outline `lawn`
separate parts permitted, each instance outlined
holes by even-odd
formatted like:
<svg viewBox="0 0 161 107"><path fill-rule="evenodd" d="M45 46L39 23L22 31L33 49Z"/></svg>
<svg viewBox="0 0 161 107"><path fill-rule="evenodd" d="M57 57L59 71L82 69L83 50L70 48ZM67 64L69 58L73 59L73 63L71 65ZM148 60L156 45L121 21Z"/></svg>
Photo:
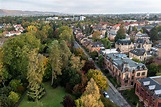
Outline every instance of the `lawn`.
<svg viewBox="0 0 161 107"><path fill-rule="evenodd" d="M138 102L138 107L142 107L144 106L140 103L138 98L135 94L135 90L134 89L131 89L122 91L121 92L124 97L125 99L126 97L126 100L130 103L132 107L136 107L136 106Z"/></svg>
<svg viewBox="0 0 161 107"><path fill-rule="evenodd" d="M63 101L63 97L68 93L66 93L64 88L63 87L59 87L55 88L55 89L50 86L50 83L44 83L44 86L46 90L46 94L40 101L36 102L29 102L27 99L27 95L25 95L24 99L22 101L19 106L20 107L62 107L64 106L60 103Z"/></svg>

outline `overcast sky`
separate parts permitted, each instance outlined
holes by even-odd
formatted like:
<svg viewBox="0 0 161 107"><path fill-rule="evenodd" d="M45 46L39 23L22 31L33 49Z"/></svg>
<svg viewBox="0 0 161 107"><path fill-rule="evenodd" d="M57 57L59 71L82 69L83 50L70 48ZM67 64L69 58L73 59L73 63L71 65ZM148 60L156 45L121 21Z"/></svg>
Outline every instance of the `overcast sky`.
<svg viewBox="0 0 161 107"><path fill-rule="evenodd" d="M120 13L156 13L160 12L161 14L161 0L0 0L0 8L3 9L19 10L42 11L58 12L67 13L73 13L78 14L76 13L83 14L90 13L101 14Z"/></svg>

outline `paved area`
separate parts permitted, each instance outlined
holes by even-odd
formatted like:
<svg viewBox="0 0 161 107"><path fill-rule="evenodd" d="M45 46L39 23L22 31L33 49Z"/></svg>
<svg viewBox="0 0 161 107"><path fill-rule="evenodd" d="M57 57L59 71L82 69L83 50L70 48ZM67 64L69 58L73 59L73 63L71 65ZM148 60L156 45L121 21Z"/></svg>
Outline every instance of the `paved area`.
<svg viewBox="0 0 161 107"><path fill-rule="evenodd" d="M110 101L111 100L120 107L131 107L123 97L113 85L108 79L108 81L109 87L107 93L108 93L110 97ZM78 47L82 48L85 54L89 59L90 57L86 51L83 49L85 48L83 48L75 41L74 45L76 45ZM95 63L95 67L100 70L100 69Z"/></svg>

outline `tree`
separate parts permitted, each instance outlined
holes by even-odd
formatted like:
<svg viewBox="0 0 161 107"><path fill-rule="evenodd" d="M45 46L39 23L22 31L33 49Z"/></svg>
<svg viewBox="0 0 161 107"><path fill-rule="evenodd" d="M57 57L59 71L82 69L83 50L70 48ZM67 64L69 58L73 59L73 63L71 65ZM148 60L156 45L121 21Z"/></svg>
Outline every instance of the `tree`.
<svg viewBox="0 0 161 107"><path fill-rule="evenodd" d="M29 100L37 101L38 100L44 96L45 92L45 91L41 84L42 84L42 81L45 69L45 66L47 62L45 57L43 55L39 54L38 54L36 49L35 49L32 51L31 52L29 56L29 62L28 69L27 78L29 83L28 88L28 93L27 93Z"/></svg>
<svg viewBox="0 0 161 107"><path fill-rule="evenodd" d="M89 69L96 69L96 68L93 61L86 61L82 69L84 71L86 72L84 73L87 73Z"/></svg>
<svg viewBox="0 0 161 107"><path fill-rule="evenodd" d="M65 41L63 40L61 40L60 43L60 52L62 60L62 69L64 69L68 66L69 62L69 59L71 55L70 49L68 47Z"/></svg>
<svg viewBox="0 0 161 107"><path fill-rule="evenodd" d="M105 38L108 38L108 35L106 30L105 34Z"/></svg>
<svg viewBox="0 0 161 107"><path fill-rule="evenodd" d="M91 77L90 81L89 81L85 91L79 99L75 100L76 106L77 107L104 107L103 103L101 102L100 97L99 89L97 85L93 79Z"/></svg>
<svg viewBox="0 0 161 107"><path fill-rule="evenodd" d="M109 38L104 38L102 39L101 40L101 41L105 47L105 48L109 49L111 46L111 44L109 40L107 39Z"/></svg>
<svg viewBox="0 0 161 107"><path fill-rule="evenodd" d="M84 65L85 61L82 60L81 62L80 57L73 55L72 55L70 59L70 62L71 68L77 71L80 71Z"/></svg>
<svg viewBox="0 0 161 107"><path fill-rule="evenodd" d="M98 58L98 64L101 68L105 67L103 66L104 64L104 59L103 55L100 55Z"/></svg>
<svg viewBox="0 0 161 107"><path fill-rule="evenodd" d="M156 42L157 41L159 37L158 36L158 31L156 27L155 27L151 29L150 32L150 39L154 42Z"/></svg>
<svg viewBox="0 0 161 107"><path fill-rule="evenodd" d="M133 28L132 26L132 32L133 30L136 34L137 32L137 27L135 25Z"/></svg>
<svg viewBox="0 0 161 107"><path fill-rule="evenodd" d="M75 107L75 103L71 96L70 95L66 95L65 97L64 95L63 102L62 103L64 107Z"/></svg>
<svg viewBox="0 0 161 107"><path fill-rule="evenodd" d="M97 70L90 69L87 74L88 79L89 79L93 78L97 84L100 89L103 90L107 90L108 86L107 80L105 76L103 75L101 71Z"/></svg>
<svg viewBox="0 0 161 107"><path fill-rule="evenodd" d="M99 31L94 31L94 34L93 32L92 37L93 41L97 41L101 39L100 38L101 32Z"/></svg>
<svg viewBox="0 0 161 107"><path fill-rule="evenodd" d="M127 32L128 36L131 32L131 26L130 25Z"/></svg>
<svg viewBox="0 0 161 107"><path fill-rule="evenodd" d="M27 34L20 35L13 38L9 38L3 45L2 49L3 53L3 63L4 67L3 68L13 77L19 77L21 79L26 79L27 70L28 60L28 55L30 51L36 48L38 48L39 50L40 44L40 40L35 37L32 33L25 33Z"/></svg>
<svg viewBox="0 0 161 107"><path fill-rule="evenodd" d="M22 86L21 80L12 79L9 84L9 85L13 90L13 91L17 92L17 88L20 86Z"/></svg>
<svg viewBox="0 0 161 107"><path fill-rule="evenodd" d="M20 97L16 92L11 91L8 97L14 105L16 103L19 101Z"/></svg>
<svg viewBox="0 0 161 107"><path fill-rule="evenodd" d="M121 24L119 31L118 29L115 39L116 42L118 39L125 39L126 37L125 31L123 26Z"/></svg>
<svg viewBox="0 0 161 107"><path fill-rule="evenodd" d="M57 40L54 40L49 48L49 60L51 65L52 71L52 78L51 85L53 85L54 79L58 78L57 77L57 75L62 75L62 71L61 73L62 67L62 60L60 51L59 46L59 44Z"/></svg>

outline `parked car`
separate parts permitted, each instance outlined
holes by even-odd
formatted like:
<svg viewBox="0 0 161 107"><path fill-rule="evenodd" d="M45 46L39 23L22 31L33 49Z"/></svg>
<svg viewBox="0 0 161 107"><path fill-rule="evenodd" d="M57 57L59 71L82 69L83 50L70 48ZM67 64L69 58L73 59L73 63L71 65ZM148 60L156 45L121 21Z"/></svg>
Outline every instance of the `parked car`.
<svg viewBox="0 0 161 107"><path fill-rule="evenodd" d="M109 98L109 96L107 92L105 91L104 90L103 94L105 98Z"/></svg>

